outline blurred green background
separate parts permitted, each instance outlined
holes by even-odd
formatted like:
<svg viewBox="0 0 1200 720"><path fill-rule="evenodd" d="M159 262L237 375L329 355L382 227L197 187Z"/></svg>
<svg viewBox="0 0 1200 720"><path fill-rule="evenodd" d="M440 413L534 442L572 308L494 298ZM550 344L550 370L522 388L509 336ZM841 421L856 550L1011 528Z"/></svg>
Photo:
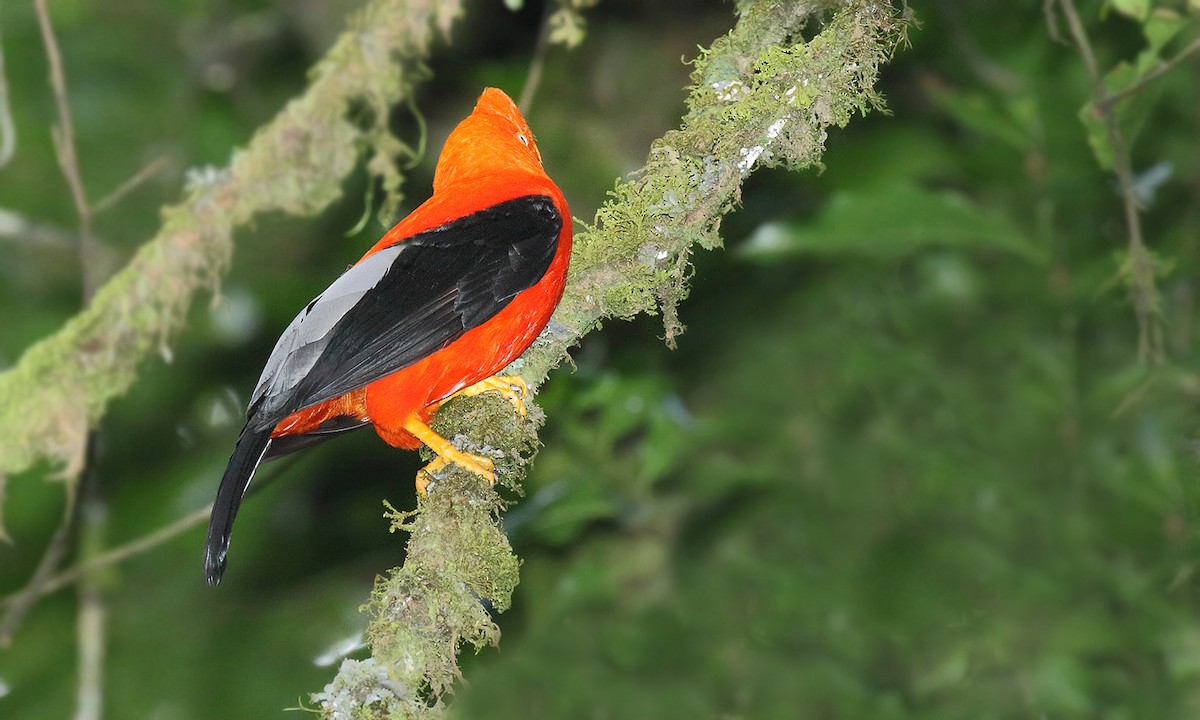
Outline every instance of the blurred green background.
<svg viewBox="0 0 1200 720"><path fill-rule="evenodd" d="M1198 244L1200 225L1200 65L1184 61L1138 96L1128 127L1149 245L1170 270L1160 281L1164 363L1139 363L1136 319L1118 270L1127 244L1115 181L1097 165L1078 112L1092 90L1080 57L1046 28L1039 1L913 3L920 24L882 79L890 108L831 134L824 173L757 172L722 229L728 250L696 257L693 295L681 309L689 330L669 352L656 318L611 324L589 337L537 396L549 419L526 496L504 519L524 567L513 610L501 616L502 646L462 658L465 682L453 699L462 718L1188 718L1200 715L1200 600L1197 596ZM334 676L328 651L366 625L358 611L376 574L403 561L403 538L387 534L381 500L411 508L417 459L364 433L322 446L263 474L279 476L244 506L225 584L213 591L202 584L200 527L114 568L107 578L108 637L104 691L108 717L161 719L281 717ZM350 0L182 0L178 2L53 0L86 186L95 200L159 157L165 170L96 220L108 273L158 227L158 207L178 197L186 168L220 164L305 83L305 71L341 28ZM290 317L382 232L376 224L350 238L368 195L359 172L338 207L313 220L264 217L240 241L218 304L198 302L186 327L105 419L98 462L111 547L138 538L210 501L262 362ZM605 0L592 12L583 46L551 49L529 117L550 173L563 186L577 218L589 219L616 177L641 166L650 142L679 121L691 56L733 23L730 4ZM34 225L0 237L0 368L74 314L80 298L72 203L52 153L53 96L30 2L0 5L0 31L19 142L13 162L0 169L0 208ZM450 44L440 44L417 102L429 125L429 152L406 183L408 209L427 196L437 147L486 84L520 93L538 33L539 3L512 12L491 1L471 3ZM0 658L0 718L68 718L74 706L76 594L65 590L38 603ZM62 486L42 470L9 479L4 509L13 544L0 544L0 595L22 587L62 513ZM1140 5L1193 16L1168 51L1196 36L1196 3L1079 3L1104 71L1145 48ZM398 109L396 132L415 140L418 122Z"/></svg>

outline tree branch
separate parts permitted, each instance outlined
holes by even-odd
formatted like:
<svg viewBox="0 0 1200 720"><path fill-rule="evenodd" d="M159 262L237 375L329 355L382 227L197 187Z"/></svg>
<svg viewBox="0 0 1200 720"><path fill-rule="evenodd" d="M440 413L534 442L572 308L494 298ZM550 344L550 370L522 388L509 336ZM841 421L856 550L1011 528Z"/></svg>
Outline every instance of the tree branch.
<svg viewBox="0 0 1200 720"><path fill-rule="evenodd" d="M92 213L83 184L77 155L73 124L69 103L61 54L49 15L45 0L34 0L34 6L50 70L50 79L54 94L60 124L51 130L57 159L63 175L67 182L79 221L79 242L78 246L83 302L86 307L94 295L96 282L94 239L92 235Z"/></svg>
<svg viewBox="0 0 1200 720"><path fill-rule="evenodd" d="M35 585L31 582L23 589L0 599L0 611L23 602L30 602L80 581L85 575L114 565L158 547L164 543L207 523L211 510L211 504L184 515L159 529L120 546L113 547L52 575L47 575ZM0 647L4 647L6 635L0 631Z"/></svg>
<svg viewBox="0 0 1200 720"><path fill-rule="evenodd" d="M686 293L690 254L695 247L717 248L720 218L736 204L742 182L758 165L818 166L829 125L840 126L881 103L874 86L879 70L903 36L907 18L885 3L855 0L835 3L840 10L811 41L803 42L799 30L829 5L813 2L744 2L737 27L696 60L688 112L679 128L654 143L646 166L628 180L619 182L593 222L576 235L570 281L554 319L535 345L510 368L535 386L565 357L567 349L604 320L662 310L668 343L682 330L675 307ZM389 512L393 529L410 532L405 565L378 581L369 606L372 618L366 635L373 654L366 660L345 659L335 680L313 698L324 718L423 718L440 716L445 708L441 698L457 678L456 653L460 644L494 645L500 633L489 612L507 610L516 584L518 563L496 519L504 504L499 495L470 475L453 468L436 481L413 513ZM496 460L501 484L513 485L537 445L535 421L523 426L502 399L482 397L449 402L437 415L436 429L473 452L491 455Z"/></svg>
<svg viewBox="0 0 1200 720"><path fill-rule="evenodd" d="M550 24L549 20L553 6L547 1L544 5L538 35L528 70L526 74L526 80L517 103L519 109L525 115L529 115L530 108L540 84L549 47Z"/></svg>
<svg viewBox="0 0 1200 720"><path fill-rule="evenodd" d="M15 125L12 118L4 56L2 37L0 37L0 168L6 166L11 160L15 152L17 139Z"/></svg>
<svg viewBox="0 0 1200 720"><path fill-rule="evenodd" d="M166 169L171 164L167 156L160 156L145 166L115 189L92 206L92 214L99 214L114 206L145 183Z"/></svg>
<svg viewBox="0 0 1200 720"><path fill-rule="evenodd" d="M1086 31L1075 7L1074 0L1059 0L1059 5L1067 24L1072 42L1083 60L1092 85L1092 104L1104 125L1113 157L1113 171L1116 176L1122 199L1128 243L1128 253L1118 274L1128 279L1130 295L1138 325L1138 356L1140 361L1159 365L1165 360L1161 311L1161 301L1156 282L1163 269L1145 245L1140 215L1141 209L1134 181L1130 152L1116 113L1116 104L1110 101L1103 74L1099 67Z"/></svg>
<svg viewBox="0 0 1200 720"><path fill-rule="evenodd" d="M51 131L59 167L70 190L78 219L78 253L82 305L85 309L92 300L99 280L99 269L96 262L97 245L92 230L93 210L87 198L79 162L62 57L45 0L35 0L34 6L50 70L50 78L60 123ZM102 716L106 610L104 594L97 573L84 576L79 589L77 628L78 681L75 719L80 720L98 720ZM105 501L96 472L96 455L100 440L100 430L94 427L85 435L80 479L68 479L68 483L81 485L78 517L77 550L84 559L102 549L106 512ZM57 554L55 547L47 548L44 558ZM70 532L56 536L65 542ZM35 585L32 596L37 594Z"/></svg>
<svg viewBox="0 0 1200 720"><path fill-rule="evenodd" d="M1145 89L1151 83L1172 70L1178 65L1200 51L1200 38L1196 38L1172 58L1162 61L1152 69L1144 74L1135 82L1129 86L1119 91L1106 94L1103 99L1095 104L1097 109L1104 112L1112 112L1113 108L1122 101Z"/></svg>
<svg viewBox="0 0 1200 720"><path fill-rule="evenodd" d="M110 548L84 559L77 559L75 564L54 574L45 574L41 577L31 581L22 589L0 598L0 612L8 613L15 606L30 605L39 598L77 583L89 574L100 571L157 548L161 545L195 528L207 524L213 504L209 504L180 517L158 529L121 545ZM285 459L276 463L275 467L260 472L246 495L252 496L272 484L292 467L296 459ZM3 615L0 617L0 649L7 645ZM47 572L52 573L55 568L50 568Z"/></svg>
<svg viewBox="0 0 1200 720"><path fill-rule="evenodd" d="M30 580L24 589L7 598L1 606L5 610L0 618L0 649L10 647L13 634L29 611L36 603L40 596L36 589L44 586L46 579L52 577L64 558L70 546L71 532L74 526L76 499L74 491L68 491L61 519L45 550Z"/></svg>

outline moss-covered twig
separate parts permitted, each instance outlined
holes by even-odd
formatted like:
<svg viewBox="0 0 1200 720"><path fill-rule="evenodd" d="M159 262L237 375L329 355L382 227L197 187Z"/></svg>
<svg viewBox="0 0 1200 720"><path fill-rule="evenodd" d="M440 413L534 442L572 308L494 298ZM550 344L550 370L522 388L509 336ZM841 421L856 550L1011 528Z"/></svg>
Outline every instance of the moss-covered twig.
<svg viewBox="0 0 1200 720"><path fill-rule="evenodd" d="M554 319L537 343L511 368L536 385L566 356L567 349L603 320L662 310L668 342L681 330L675 307L684 295L693 247L716 248L721 217L735 205L742 182L757 166L783 164L797 169L818 164L829 125L842 125L880 103L874 88L878 69L903 37L904 15L887 3L858 1L829 3L742 2L738 26L696 59L689 110L680 127L654 143L646 166L629 180L619 182L593 223L577 234L570 284ZM499 636L487 609L506 610L516 583L517 563L499 526L500 496L472 476L450 469L412 514L393 514L393 527L411 532L406 564L379 581L369 604L371 659L345 661L335 680L313 698L325 718L403 718L439 716L444 711L442 696L456 678L456 649L464 642L480 647ZM438 429L471 451L495 456L502 481L517 476L536 443L534 424L517 425L506 402L478 397L449 404L438 415ZM800 30L832 6L837 9L821 31L806 43Z"/></svg>
<svg viewBox="0 0 1200 720"><path fill-rule="evenodd" d="M1073 0L1059 0L1058 5L1066 21L1071 40L1082 59L1092 85L1092 109L1104 126L1111 166L1121 195L1127 236L1128 250L1116 275L1128 288L1138 327L1138 359L1142 362L1160 366L1166 359L1162 295L1158 287L1158 279L1168 273L1168 266L1147 247L1142 225L1141 215L1143 208L1135 182L1131 147L1117 115L1118 97L1124 93L1110 93L1104 73L1100 68L1087 33ZM1127 91L1135 92L1141 83L1134 83Z"/></svg>
<svg viewBox="0 0 1200 720"><path fill-rule="evenodd" d="M197 291L215 286L232 253L232 233L259 213L274 211L313 215L339 197L341 185L365 147L374 151L368 168L394 196L402 179L393 159L406 149L387 129L388 109L411 93L414 83L427 74L422 64L436 31L446 32L460 10L460 0L374 0L354 17L349 28L313 70L309 90L290 103L222 168L192 172L183 201L163 210L163 227L118 274L101 287L88 307L55 334L28 348L16 366L0 375L0 491L5 474L23 471L42 458L66 467L66 477L75 477L88 429L103 415L109 401L128 390L142 361L163 346L181 323Z"/></svg>

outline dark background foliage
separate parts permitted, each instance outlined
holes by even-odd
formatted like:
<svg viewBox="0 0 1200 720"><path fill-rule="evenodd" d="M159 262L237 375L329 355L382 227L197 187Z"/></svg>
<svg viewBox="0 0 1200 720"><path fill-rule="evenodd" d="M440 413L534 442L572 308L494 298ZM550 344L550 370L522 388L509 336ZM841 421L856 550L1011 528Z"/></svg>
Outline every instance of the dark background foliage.
<svg viewBox="0 0 1200 720"><path fill-rule="evenodd" d="M919 25L883 78L891 116L875 114L831 135L824 173L758 172L744 188L742 207L724 223L725 251L698 257L678 350L666 350L656 318L608 326L589 337L537 396L548 417L535 469L504 523L525 566L500 649L462 658L467 682L454 698L462 717L1185 718L1200 712L1200 602L1197 598L1197 232L1200 209L1200 78L1195 60L1182 63L1140 93L1124 119L1143 198L1147 244L1170 269L1160 280L1163 361L1139 361L1137 320L1119 271L1128 242L1115 180L1097 164L1079 111L1093 90L1078 52L1051 36L1036 1L918 4ZM377 573L402 561L403 539L387 534L381 499L411 508L417 459L362 432L277 467L242 512L227 581L215 592L201 583L199 528L112 569L105 582L108 619L105 702L110 717L183 718L275 717L332 678L334 667L314 663L366 623L357 611ZM103 273L120 265L158 225L157 208L178 196L184 168L220 163L305 83L303 70L329 45L351 1L52 2L68 76L85 185L98 198L159 157L168 168L97 219ZM279 329L381 231L376 225L348 238L368 195L360 173L337 208L311 221L266 218L243 234L218 304L199 303L184 330L105 419L97 465L107 509L106 544L119 546L207 503L236 434L236 420ZM589 219L615 178L642 165L649 142L674 125L683 109L689 57L732 24L729 4L606 1L590 14L586 42L573 52L553 47L529 117L550 172L565 189L576 217ZM0 207L36 222L40 231L0 237L0 366L78 309L80 269L73 244L74 213L52 151L53 97L31 7L11 1L0 8L0 29L20 146L0 175ZM542 11L478 1L433 59L417 104L428 123L429 149L406 183L408 209L426 196L439 143L485 84L521 91ZM76 596L63 591L38 604L0 658L0 718L65 718L73 707ZM9 479L4 518L15 543L0 546L0 593L20 588L61 515L63 492L42 470ZM1104 71L1144 50L1146 23L1131 2L1079 5ZM396 132L415 140L420 127L408 110L396 109ZM1196 13L1195 6L1162 2L1155 9Z"/></svg>

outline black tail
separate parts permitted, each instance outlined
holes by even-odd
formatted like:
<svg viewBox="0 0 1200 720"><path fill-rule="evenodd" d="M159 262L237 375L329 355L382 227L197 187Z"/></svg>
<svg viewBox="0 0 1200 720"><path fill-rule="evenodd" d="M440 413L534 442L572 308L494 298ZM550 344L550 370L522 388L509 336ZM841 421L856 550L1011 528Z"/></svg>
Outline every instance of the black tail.
<svg viewBox="0 0 1200 720"><path fill-rule="evenodd" d="M269 447L271 428L256 431L248 424L242 431L221 481L212 509L205 547L205 576L209 585L214 586L219 584L226 566L226 559L233 525L242 499L253 477L255 471Z"/></svg>

